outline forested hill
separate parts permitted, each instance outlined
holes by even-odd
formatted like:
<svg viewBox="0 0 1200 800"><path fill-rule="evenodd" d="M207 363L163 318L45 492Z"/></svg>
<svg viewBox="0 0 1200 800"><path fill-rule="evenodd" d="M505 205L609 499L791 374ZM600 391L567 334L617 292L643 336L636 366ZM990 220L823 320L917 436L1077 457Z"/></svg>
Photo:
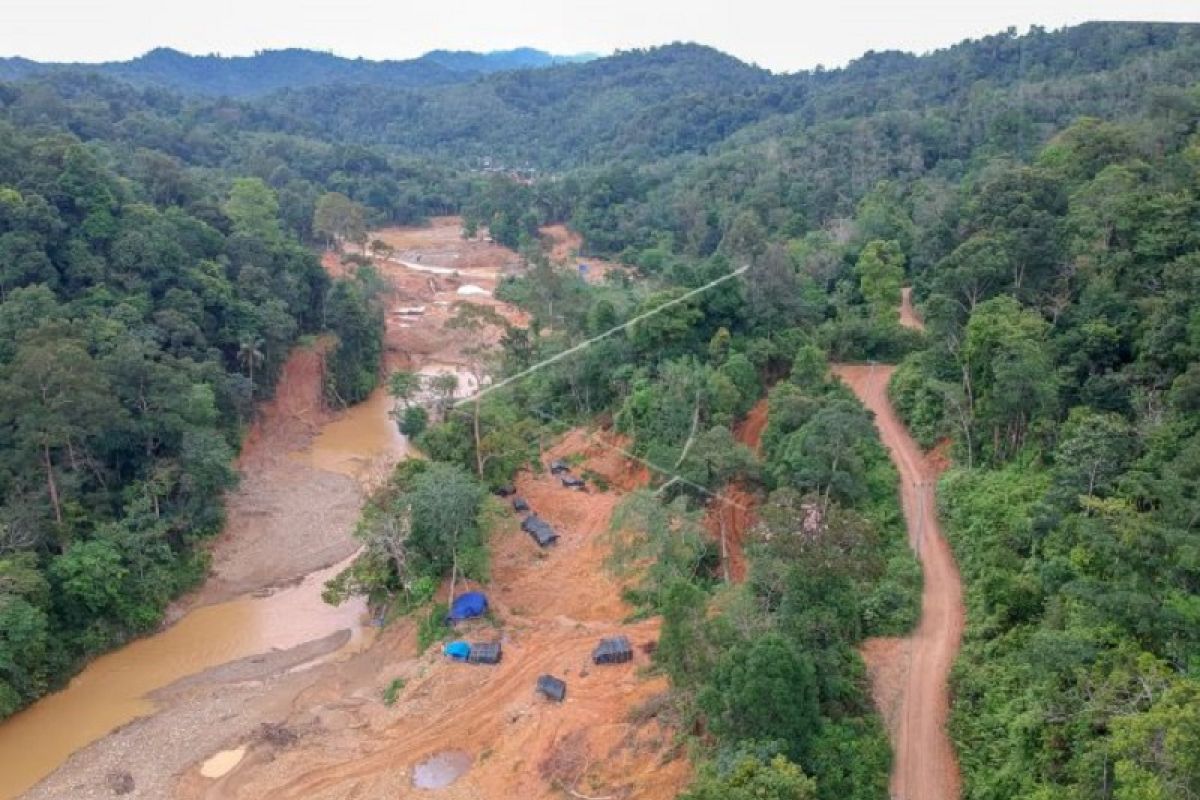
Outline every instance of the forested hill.
<svg viewBox="0 0 1200 800"><path fill-rule="evenodd" d="M987 120L978 117L1011 108L1013 100L999 97L1017 85L1033 88L1028 100L1038 100L1039 87L1058 82L1070 85L1057 101L1069 115L1115 83L1098 75L1125 70L1160 83L1158 75L1174 69L1173 83L1186 84L1200 67L1200 26L1094 23L1052 32L1037 28L1020 37L1012 31L972 40L921 57L897 52L869 53L842 69L776 75L701 45L679 44L622 53L583 64L483 76L469 82L434 88L313 87L283 92L265 99L262 108L315 134L450 158L491 157L494 162L554 169L626 159L643 161L677 154L707 152L736 132L764 125L770 134L793 133L824 122L950 106L970 106L977 116L964 122L976 128ZM958 132L945 128L929 133L943 139ZM1127 80L1123 92L1137 91Z"/></svg>
<svg viewBox="0 0 1200 800"><path fill-rule="evenodd" d="M709 155L780 137L831 135L831 126L856 123L835 134L831 148L872 126L921 168L948 154L961 159L989 139L1002 148L1021 138L1028 154L1071 117L1139 105L1145 85L1186 87L1200 70L1200 26L1129 23L1094 23L1056 31L1004 32L921 56L895 52L870 52L841 69L777 75L701 45L679 43L575 63L520 70L555 57L523 50L483 55L437 51L408 62L351 61L308 51L275 51L244 59L197 58L162 49L125 64L101 65L89 71L56 67L30 84L37 65L13 60L0 63L0 78L26 76L15 88L0 88L0 104L14 105L27 119L75 117L68 125L85 137L97 121L123 137L158 117L157 127L175 129L174 144L160 136L162 150L183 148L189 135L227 128L378 147L394 153L474 166L482 164L556 171L620 161L641 165L681 155ZM95 73L144 87L137 95L107 83ZM884 151L861 151L861 158L882 157ZM184 95L168 97L163 87Z"/></svg>
<svg viewBox="0 0 1200 800"><path fill-rule="evenodd" d="M106 126L90 127L86 144L72 133L67 119L44 114L35 122L8 107L0 109L0 718L63 682L83 660L157 626L170 599L203 577L207 563L198 543L222 527L222 493L236 480L231 461L257 401L269 395L290 350L300 337L325 334L329 401L358 402L374 387L378 374L383 318L369 269L349 279L329 280L308 244L316 204L346 199L326 189L367 187L363 175L394 203L421 196L421 179L406 191L399 181L415 178L359 147L360 170L348 171L348 155L318 141L290 140L308 158L275 188L249 174L264 142L228 131L211 131L208 139L193 139L177 156L158 150L144 132L137 147ZM135 91L109 84L112 102L133 101Z"/></svg>
<svg viewBox="0 0 1200 800"><path fill-rule="evenodd" d="M424 87L464 82L477 75L505 70L537 68L588 59L592 56L559 56L529 48L480 53L437 50L415 59L375 61L343 58L329 53L301 49L267 50L248 56L189 55L169 48L158 48L130 61L92 64L42 63L20 58L0 59L0 79L17 79L64 71L108 76L139 85L156 86L188 93L248 98L283 89L336 84L350 84L377 87Z"/></svg>
<svg viewBox="0 0 1200 800"><path fill-rule="evenodd" d="M704 504L681 484L629 512L646 520L647 544L629 562L653 561L631 600L665 619L656 659L673 680L672 715L705 736L695 749L709 761L689 799L729 798L759 771L799 785L789 798L875 800L886 793L888 755L883 725L871 708L857 647L865 635L903 633L916 613L914 572L897 523L896 480L861 408L827 377L827 360L900 361L891 394L919 441L947 445L955 464L938 493L967 592L968 628L954 678L952 725L968 800L1162 800L1200 796L1200 225L1200 26L1094 24L1053 32L1003 33L924 56L872 52L844 69L778 76L699 45L679 44L571 65L496 73L425 89L321 87L220 100L67 71L0 85L0 716L59 683L81 660L156 624L169 598L204 572L194 544L219 527L219 497L240 430L297 337L333 328L332 389L347 402L365 396L376 379L381 314L369 301L374 270L331 283L304 244L338 235L365 244L367 226L456 211L528 256L529 273L499 286L496 296L527 308L533 323L504 337L500 379L542 362L551 366L476 405L477 427L458 414L420 434L421 451L499 486L533 456L548 418L586 425L606 411L647 462L677 464L694 486L754 486L775 534L751 545L748 580L734 591L721 585L715 545L685 521ZM539 227L568 221L592 251L619 255L638 279L586 284L573 269L554 269L538 247ZM761 463L736 445L730 429L772 385ZM928 334L901 329L895 310L906 281L923 310ZM455 169L480 158L543 168L535 178ZM409 591L414 575L367 566L384 591ZM621 321L660 307L664 313L622 336L598 337ZM463 562L434 553L403 567L458 570ZM556 359L590 336L598 340L573 361ZM797 698L788 714L775 715L779 696ZM817 502L822 535L807 530ZM715 290L669 305L701 285ZM745 277L714 285L741 264Z"/></svg>

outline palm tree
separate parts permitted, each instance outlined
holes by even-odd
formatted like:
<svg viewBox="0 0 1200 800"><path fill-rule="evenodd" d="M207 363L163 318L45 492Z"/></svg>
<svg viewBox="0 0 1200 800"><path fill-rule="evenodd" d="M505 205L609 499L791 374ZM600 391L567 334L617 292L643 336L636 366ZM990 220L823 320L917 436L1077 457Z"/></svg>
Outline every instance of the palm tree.
<svg viewBox="0 0 1200 800"><path fill-rule="evenodd" d="M261 349L263 342L262 338L256 335L248 335L243 337L240 343L237 357L243 368L247 370L253 393L254 387L254 376L255 368L262 365L265 357Z"/></svg>

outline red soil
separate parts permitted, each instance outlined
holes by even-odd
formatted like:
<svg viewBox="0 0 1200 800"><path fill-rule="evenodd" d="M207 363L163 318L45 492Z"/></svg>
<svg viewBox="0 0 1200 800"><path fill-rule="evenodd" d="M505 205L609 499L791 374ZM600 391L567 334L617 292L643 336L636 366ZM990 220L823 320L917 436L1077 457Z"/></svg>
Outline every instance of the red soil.
<svg viewBox="0 0 1200 800"><path fill-rule="evenodd" d="M610 520L622 492L648 484L648 470L623 452L628 443L614 433L573 431L545 450L544 460L582 455L582 468L603 477L613 489L601 492L592 481L587 492L566 490L554 475L521 474L515 482L519 494L561 534L557 546L540 551L510 515L491 539L491 576L485 587L498 628L478 621L455 633L467 639L503 638L504 657L500 666L485 668L447 663L435 647L420 656L415 651L415 626L409 620L390 627L368 651L320 679L281 717L289 729L304 732L299 741L283 749L254 741L242 763L215 785L191 771L184 779L180 796L222 800L265 798L317 800L429 796L411 785L412 768L428 756L444 750L463 750L475 759L469 771L437 795L444 798L558 798L571 791L580 796L668 800L677 796L692 774L686 755L672 745L677 733L653 711L668 688L665 676L644 677L649 648L658 638L658 620L626 624L634 610L621 597L622 582L604 566L611 551ZM456 277L423 273L380 260L381 272L392 282L394 303L428 305L427 313L415 319L389 314L388 345L393 364L401 359L451 361L459 354L457 337L441 327L455 302ZM391 231L386 238L427 264L485 248L461 241L453 224L442 221L428 228ZM634 663L599 669L590 663L590 651L601 635L626 633L636 647ZM534 681L545 672L568 681L567 700L560 705L536 697ZM407 684L391 709L379 702L380 689L398 676Z"/></svg>
<svg viewBox="0 0 1200 800"><path fill-rule="evenodd" d="M747 534L757 522L756 508L759 498L739 484L728 486L720 498L711 499L705 522L709 534L722 545L722 560L726 579L736 583L745 580L747 566L744 551L744 544ZM737 441L748 446L757 453L761 447L761 436L768 420L768 401L763 399L756 404L742 421L735 426L734 434Z"/></svg>
<svg viewBox="0 0 1200 800"><path fill-rule="evenodd" d="M756 403L747 415L745 419L735 426L734 434L737 441L750 447L757 453L761 450L761 437L768 421L768 401L764 398Z"/></svg>
<svg viewBox="0 0 1200 800"><path fill-rule="evenodd" d="M503 638L504 658L500 665L486 668L447 663L434 649L419 657L413 652L411 625L401 626L393 638L376 644L381 663L378 677L321 686L322 695L304 698L309 708L318 702L317 720L296 746L274 753L256 745L246 759L255 769L239 768L225 784L219 798L303 800L429 796L409 783L413 766L434 753L452 749L469 752L475 763L461 779L437 794L441 797L551 800L573 790L579 796L669 800L679 793L692 774L685 755L671 746L676 733L650 711L668 687L665 676L644 677L648 646L658 639L658 620L625 624L633 609L621 598L621 582L603 566L611 549L609 524L620 495L591 488L585 493L563 488L555 475L522 473L516 481L517 492L562 535L556 547L540 551L518 527L515 515L492 539L491 578L486 587L498 630L482 622L470 623L457 634L468 639ZM606 475L613 452L582 431L573 431L543 454L546 460L584 454L583 468ZM601 636L627 634L635 646L634 663L608 667L593 667L589 653ZM567 700L559 705L537 698L533 689L537 676L552 673L568 682ZM408 682L391 710L377 702L378 687L397 675ZM288 725L299 728L304 717L300 715Z"/></svg>
<svg viewBox="0 0 1200 800"><path fill-rule="evenodd" d="M912 291L911 287L905 287L901 290L900 323L902 326L922 331L925 329L924 323L915 310L912 304L911 295Z"/></svg>
<svg viewBox="0 0 1200 800"><path fill-rule="evenodd" d="M314 348L296 348L285 361L272 398L258 406L255 417L246 436L236 466L242 472L261 467L264 462L277 459L304 442L335 415L324 404L324 357L330 342L322 339Z"/></svg>
<svg viewBox="0 0 1200 800"><path fill-rule="evenodd" d="M551 261L557 264L567 264L573 268L579 263L584 263L589 267L585 277L589 283L600 283L609 272L616 271L630 272L628 266L604 259L588 256L582 258L579 254L583 247L582 236L561 223L542 227L539 232L542 238L549 246L549 254Z"/></svg>

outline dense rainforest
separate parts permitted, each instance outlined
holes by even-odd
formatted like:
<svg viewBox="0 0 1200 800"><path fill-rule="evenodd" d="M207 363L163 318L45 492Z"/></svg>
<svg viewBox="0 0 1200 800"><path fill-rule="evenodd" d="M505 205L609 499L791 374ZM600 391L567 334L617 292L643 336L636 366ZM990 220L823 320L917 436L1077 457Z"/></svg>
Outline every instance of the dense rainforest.
<svg viewBox="0 0 1200 800"><path fill-rule="evenodd" d="M190 543L217 524L212 490L227 484L235 435L295 336L321 329L335 293L298 242L320 237L313 215L326 193L342 194L378 224L456 210L526 256L526 275L506 281L497 294L530 313L529 328L506 327L490 372L509 376L745 266L747 271L464 408L403 416L430 461L406 465L370 504L359 529L365 551L329 589L420 608L445 574L487 575L485 489L535 460L542 438L605 417L642 459L667 468L619 509L613 568L635 578L629 601L664 621L655 660L674 686L663 713L689 734L701 763L690 798L883 798L891 756L856 647L868 635L905 633L918 615L919 569L905 545L894 474L864 410L827 372L829 360L900 361L890 392L916 437L953 455L939 501L967 590L968 634L954 674L952 731L970 800L1166 800L1200 794L1200 528L1200 31L1195 26L1094 24L1057 31L1007 32L920 57L874 52L842 69L776 76L696 45L677 45L533 71L503 72L432 89L297 85L255 100L184 96L67 71L0 87L1 325L4 512L0 672L12 708L35 695L79 657L153 624L170 592L200 574ZM747 545L746 580L732 583L700 517L733 487L758 498L762 522ZM618 256L636 270L590 286L538 248L538 226L565 220L582 234L588 252ZM760 455L735 442L735 424L764 396L770 409ZM923 335L900 327L896 312L902 285L911 284L928 325ZM361 310L371 275L339 291ZM466 313L454 323L469 337L488 321ZM390 385L407 404L413 381L401 373ZM536 172L472 171L484 163Z"/></svg>
<svg viewBox="0 0 1200 800"><path fill-rule="evenodd" d="M253 97L281 89L328 85L332 83L381 87L415 87L440 86L469 81L482 74L591 60L591 55L559 56L528 48L482 53L436 50L412 59L400 61L374 61L344 58L331 53L300 49L264 50L249 56L189 55L170 48L158 48L128 61L93 64L41 63L21 58L0 58L0 79L27 79L65 72L98 74L139 86L156 86L181 92L234 97Z"/></svg>
<svg viewBox="0 0 1200 800"><path fill-rule="evenodd" d="M124 150L118 142L83 142L63 129L15 124L0 120L0 558L0 716L10 713L68 677L81 660L157 626L169 600L204 576L206 562L195 544L218 531L222 518L221 494L235 482L232 460L257 400L268 396L290 349L301 337L331 333L327 354L331 399L352 403L363 398L376 381L383 321L369 274L331 282L284 214L277 193L260 180L230 169L198 168L154 150Z"/></svg>

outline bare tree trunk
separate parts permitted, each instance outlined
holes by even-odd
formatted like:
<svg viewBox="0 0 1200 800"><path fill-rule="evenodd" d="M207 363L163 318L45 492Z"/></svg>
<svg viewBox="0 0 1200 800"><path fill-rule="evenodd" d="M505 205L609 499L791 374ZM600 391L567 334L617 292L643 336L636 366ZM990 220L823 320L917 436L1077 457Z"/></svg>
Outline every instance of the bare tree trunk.
<svg viewBox="0 0 1200 800"><path fill-rule="evenodd" d="M452 556L452 574L449 595L449 605L453 605L455 598L457 575L458 570L457 561L457 551L454 549Z"/></svg>
<svg viewBox="0 0 1200 800"><path fill-rule="evenodd" d="M480 415L481 411L481 399L480 394L477 388L474 404L473 424L477 472L478 476L482 481L483 475L484 462L481 451Z"/></svg>
<svg viewBox="0 0 1200 800"><path fill-rule="evenodd" d="M835 455L830 470L829 481L825 490L822 506L822 512L823 516L827 514L831 498L832 485L837 468L840 462L840 455Z"/></svg>
<svg viewBox="0 0 1200 800"><path fill-rule="evenodd" d="M48 490L54 511L56 522L62 525L63 519L61 505L58 490L53 471L53 465L51 460L49 448L47 443L43 441L43 462L46 472Z"/></svg>
<svg viewBox="0 0 1200 800"><path fill-rule="evenodd" d="M727 531L725 511L724 507L720 507L718 518L720 525L720 540L722 564L724 582L728 584L731 580L729 565L729 553L727 539Z"/></svg>
<svg viewBox="0 0 1200 800"><path fill-rule="evenodd" d="M672 469L679 469L683 463L693 443L698 429L700 414L700 408L701 392L697 390L691 426L689 436L680 454Z"/></svg>

